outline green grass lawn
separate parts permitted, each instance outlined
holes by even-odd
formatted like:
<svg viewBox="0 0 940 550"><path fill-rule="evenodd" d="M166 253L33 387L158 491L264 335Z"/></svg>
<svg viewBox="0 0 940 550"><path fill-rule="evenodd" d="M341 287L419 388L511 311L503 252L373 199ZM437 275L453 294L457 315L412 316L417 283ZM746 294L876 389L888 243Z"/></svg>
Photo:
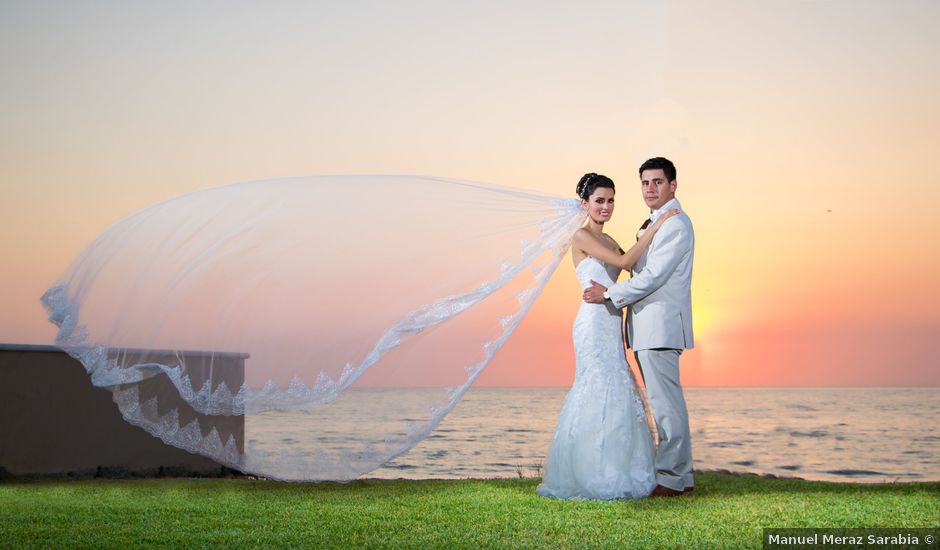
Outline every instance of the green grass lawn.
<svg viewBox="0 0 940 550"><path fill-rule="evenodd" d="M562 501L536 496L537 479L442 480L362 480L349 483L286 483L247 479L160 478L155 479L5 482L0 485L0 546L81 547L171 546L175 547L292 546L428 548L525 547L579 548L593 546L617 548L723 548L760 547L763 527L940 527L940 483L900 484L843 484L698 472L695 492L688 496L626 501Z"/></svg>

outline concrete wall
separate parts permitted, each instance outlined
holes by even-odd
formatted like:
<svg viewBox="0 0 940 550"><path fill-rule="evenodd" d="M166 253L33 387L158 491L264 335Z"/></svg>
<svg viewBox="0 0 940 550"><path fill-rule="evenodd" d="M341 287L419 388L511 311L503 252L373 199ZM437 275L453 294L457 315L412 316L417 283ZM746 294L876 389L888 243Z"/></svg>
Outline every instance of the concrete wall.
<svg viewBox="0 0 940 550"><path fill-rule="evenodd" d="M94 387L88 374L80 363L56 347L0 344L0 468L13 475L43 474L104 475L114 474L153 475L162 470L176 473L216 475L225 471L219 464L209 459L165 444L142 429L127 423L121 416L110 391ZM205 428L210 424L219 430L223 443L232 433L242 451L244 442L244 418L239 416L225 417L208 417L198 414L184 401L179 399L168 378L162 374L142 382L139 387L142 400L153 394L160 394L160 412L177 407L183 425L195 416ZM236 391L244 379L244 354L212 354L213 361L200 368L200 358L209 356L202 352L183 352L192 378L198 385L209 376L205 369L216 369L214 379L223 379L228 387ZM161 352L151 351L146 353L150 358L159 357ZM168 395L175 396L176 403L169 401Z"/></svg>

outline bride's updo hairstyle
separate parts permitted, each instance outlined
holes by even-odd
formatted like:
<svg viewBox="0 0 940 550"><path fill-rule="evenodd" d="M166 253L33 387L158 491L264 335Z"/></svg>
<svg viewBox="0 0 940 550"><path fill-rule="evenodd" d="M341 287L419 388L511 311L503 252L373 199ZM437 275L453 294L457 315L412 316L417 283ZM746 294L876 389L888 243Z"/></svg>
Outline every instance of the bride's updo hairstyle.
<svg viewBox="0 0 940 550"><path fill-rule="evenodd" d="M596 189L600 187L608 188L615 190L614 182L606 176L594 173L588 173L583 176L577 185L576 192L579 198L587 201Z"/></svg>

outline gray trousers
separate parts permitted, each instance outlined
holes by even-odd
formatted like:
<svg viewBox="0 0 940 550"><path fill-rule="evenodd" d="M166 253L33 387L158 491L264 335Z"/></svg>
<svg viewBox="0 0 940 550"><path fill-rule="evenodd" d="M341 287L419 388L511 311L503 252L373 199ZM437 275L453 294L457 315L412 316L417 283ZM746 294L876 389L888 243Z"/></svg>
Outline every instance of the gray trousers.
<svg viewBox="0 0 940 550"><path fill-rule="evenodd" d="M659 436L659 444L656 451L655 461L658 483L671 489L680 490L693 486L691 443L688 415L679 377L679 357L683 350L676 349L637 350L634 354L643 376L648 398Z"/></svg>

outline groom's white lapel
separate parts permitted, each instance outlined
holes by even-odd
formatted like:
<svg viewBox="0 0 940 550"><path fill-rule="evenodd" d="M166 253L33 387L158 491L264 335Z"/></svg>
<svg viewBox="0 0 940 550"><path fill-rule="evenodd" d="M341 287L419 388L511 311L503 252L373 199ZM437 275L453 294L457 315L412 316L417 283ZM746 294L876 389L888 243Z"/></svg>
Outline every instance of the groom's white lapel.
<svg viewBox="0 0 940 550"><path fill-rule="evenodd" d="M656 222L662 214L673 208L679 208L681 212L681 205L677 199L673 198L658 209L650 213L650 216L637 233L638 240L646 230L646 227ZM643 269L646 265L650 254L662 240L661 238L662 230L666 228L664 226L654 237L649 247L643 253L631 270L631 276L634 276ZM617 307L624 307L614 302Z"/></svg>

